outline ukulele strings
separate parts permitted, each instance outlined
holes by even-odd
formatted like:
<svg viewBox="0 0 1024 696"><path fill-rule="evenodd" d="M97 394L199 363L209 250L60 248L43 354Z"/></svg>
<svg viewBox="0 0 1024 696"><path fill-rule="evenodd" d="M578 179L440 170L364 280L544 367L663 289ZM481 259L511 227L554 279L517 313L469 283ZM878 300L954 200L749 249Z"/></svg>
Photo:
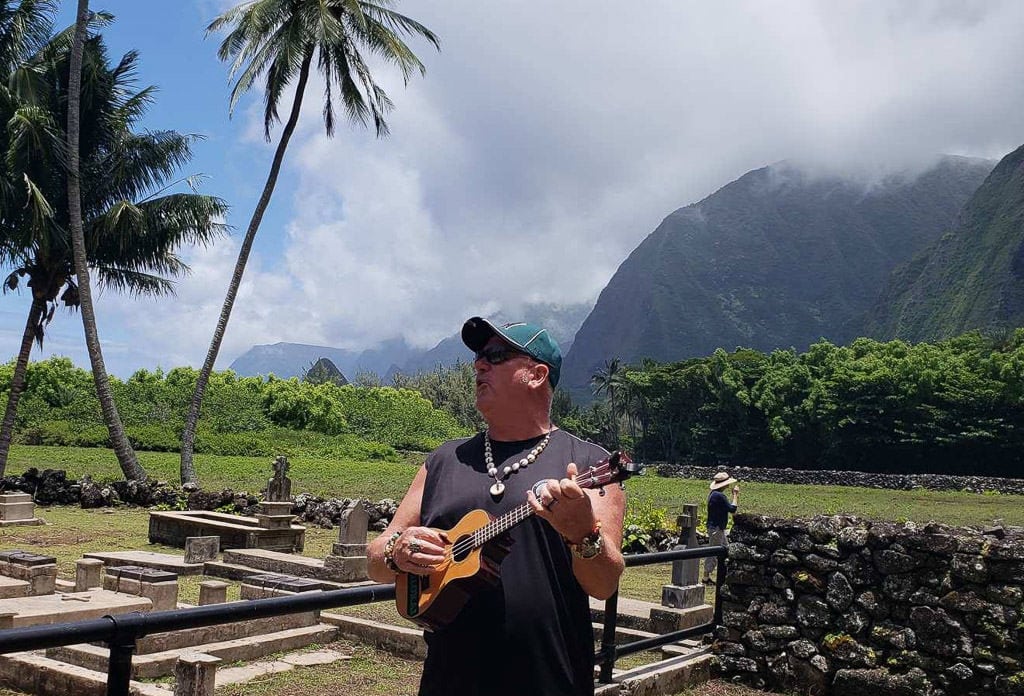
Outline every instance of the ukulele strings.
<svg viewBox="0 0 1024 696"><path fill-rule="evenodd" d="M472 551L536 513L530 504L526 503L485 525L452 545L445 553L446 559L444 566L455 556ZM591 488L608 482L596 483L608 475L609 464L605 463L594 467L585 472L582 478L577 478L576 482L583 489Z"/></svg>

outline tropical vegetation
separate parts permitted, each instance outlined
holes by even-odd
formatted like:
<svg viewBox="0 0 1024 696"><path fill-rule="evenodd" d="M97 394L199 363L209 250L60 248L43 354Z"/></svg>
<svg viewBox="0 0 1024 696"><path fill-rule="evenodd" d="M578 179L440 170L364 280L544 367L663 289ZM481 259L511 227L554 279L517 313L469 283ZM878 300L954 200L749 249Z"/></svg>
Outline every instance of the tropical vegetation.
<svg viewBox="0 0 1024 696"><path fill-rule="evenodd" d="M178 170L189 162L194 137L171 131L137 131L137 124L153 101L154 88L135 88L138 55L131 51L115 63L110 60L103 36L95 32L83 37L82 58L84 65L78 154L79 196L68 197L69 164L66 130L70 99L68 80L74 36L73 28L51 36L49 20L52 4L23 1L16 12L6 3L0 24L7 27L0 43L16 43L18 50L8 49L0 93L0 117L7 127L0 130L0 262L11 270L4 282L5 292L27 287L32 297L19 354L14 366L0 438L0 475L4 468L33 342L40 344L59 304L75 309L82 302L85 274L76 274L71 233L72 201L80 200L85 258L100 286L137 295L165 295L173 293L173 279L189 271L175 251L183 244L208 243L224 232L225 202L192 190L178 191ZM145 477L132 456L123 451L122 465L128 478ZM98 29L113 20L107 15L93 15L92 26ZM108 430L115 405L112 399L103 405ZM93 372L102 383L101 367L94 363ZM98 353L98 338L92 348Z"/></svg>
<svg viewBox="0 0 1024 696"><path fill-rule="evenodd" d="M229 370L211 375L207 405L196 439L197 452L238 456L273 456L281 453L396 460L401 450L427 451L447 439L471 433L446 411L437 409L422 394L407 388L341 386L328 382L318 384L301 380L253 377L241 378ZM109 447L110 443L89 372L74 366L66 357L30 363L25 371L26 390L14 424L14 441L24 444L89 447ZM195 387L198 372L191 368L176 368L167 372L140 370L124 381L111 377L113 393L133 447L143 451L178 452L187 407ZM0 394L9 389L16 365L10 363L0 366Z"/></svg>
<svg viewBox="0 0 1024 696"><path fill-rule="evenodd" d="M574 406L566 415L579 432L613 446L625 444L646 460L779 467L1018 476L1024 469L1024 328L1001 340L973 333L936 343L881 342L861 337L845 347L822 340L803 353L783 349L767 353L743 349L672 363L645 362L614 370L615 388L604 386L611 378L607 369L598 374L595 381L609 398L585 410ZM622 426L621 439L606 423L611 416Z"/></svg>

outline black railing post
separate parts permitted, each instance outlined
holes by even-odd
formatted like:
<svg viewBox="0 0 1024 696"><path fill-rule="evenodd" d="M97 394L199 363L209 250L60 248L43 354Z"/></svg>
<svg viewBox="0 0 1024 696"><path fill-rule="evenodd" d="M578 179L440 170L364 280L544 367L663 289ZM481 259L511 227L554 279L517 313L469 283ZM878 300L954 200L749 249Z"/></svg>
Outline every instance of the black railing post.
<svg viewBox="0 0 1024 696"><path fill-rule="evenodd" d="M132 630L121 625L116 616L106 616L114 623L114 634L108 642L109 650L107 689L106 696L129 696L132 665L132 658L136 648L136 636Z"/></svg>
<svg viewBox="0 0 1024 696"><path fill-rule="evenodd" d="M606 600L604 614L604 622L602 634L600 670L599 681L604 684L611 683L613 670L616 659L616 650L615 635L617 620L618 590Z"/></svg>
<svg viewBox="0 0 1024 696"><path fill-rule="evenodd" d="M715 599L713 624L716 626L721 625L723 609L722 608L721 591L727 571L727 547L722 547L722 551L718 555L717 569L715 583Z"/></svg>

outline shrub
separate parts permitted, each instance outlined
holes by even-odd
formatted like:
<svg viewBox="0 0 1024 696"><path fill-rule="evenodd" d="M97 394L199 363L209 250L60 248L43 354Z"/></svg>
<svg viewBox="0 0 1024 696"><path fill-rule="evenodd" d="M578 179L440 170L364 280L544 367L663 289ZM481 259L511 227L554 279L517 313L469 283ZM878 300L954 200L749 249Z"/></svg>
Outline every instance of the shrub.
<svg viewBox="0 0 1024 696"><path fill-rule="evenodd" d="M24 444L54 446L77 447L109 447L109 434L106 426L98 425L82 427L77 424L65 421L42 421L23 430L18 440Z"/></svg>
<svg viewBox="0 0 1024 696"><path fill-rule="evenodd" d="M669 539L668 514L666 509L655 507L649 500L639 497L628 499L623 526L623 536L622 551L630 553L641 553L659 550L666 546Z"/></svg>

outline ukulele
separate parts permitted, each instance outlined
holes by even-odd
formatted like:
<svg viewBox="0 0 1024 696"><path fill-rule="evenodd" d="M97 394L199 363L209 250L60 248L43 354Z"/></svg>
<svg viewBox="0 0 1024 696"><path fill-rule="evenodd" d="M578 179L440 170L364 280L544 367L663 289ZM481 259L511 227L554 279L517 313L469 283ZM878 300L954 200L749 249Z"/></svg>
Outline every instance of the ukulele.
<svg viewBox="0 0 1024 696"><path fill-rule="evenodd" d="M452 529L442 531L451 542L446 551L446 559L439 567L428 569L424 575L398 572L396 582L396 604L400 615L428 630L442 628L454 619L472 594L484 588L496 585L500 575L500 564L510 549L501 537L512 528L532 516L535 511L527 502L496 519L483 509L470 510ZM606 459L576 476L576 482L582 489L599 488L604 496L604 485L624 480L642 470L642 466L633 463L625 453L615 452Z"/></svg>

